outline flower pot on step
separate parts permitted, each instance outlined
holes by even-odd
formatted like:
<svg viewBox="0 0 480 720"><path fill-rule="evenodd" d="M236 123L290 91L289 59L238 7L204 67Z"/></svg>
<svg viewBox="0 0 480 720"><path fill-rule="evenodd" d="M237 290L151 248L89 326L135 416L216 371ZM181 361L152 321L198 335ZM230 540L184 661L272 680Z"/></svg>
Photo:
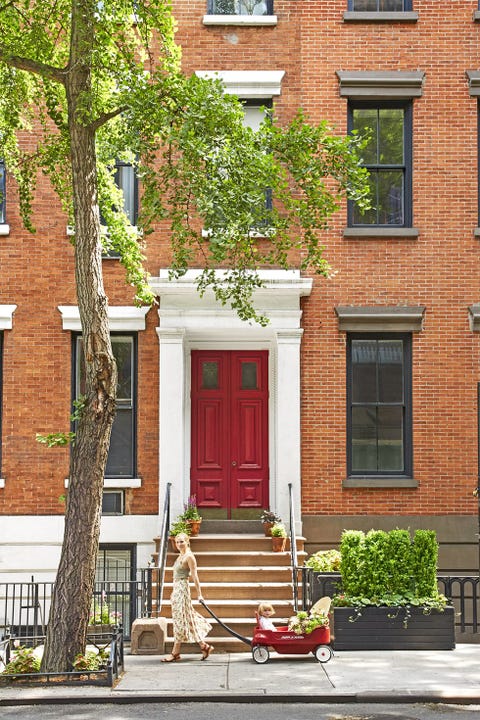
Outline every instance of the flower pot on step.
<svg viewBox="0 0 480 720"><path fill-rule="evenodd" d="M188 519L186 521L189 528L189 535L192 537L198 536L200 529L202 519L196 520Z"/></svg>
<svg viewBox="0 0 480 720"><path fill-rule="evenodd" d="M272 550L275 552L283 552L285 549L287 537L276 536L272 536Z"/></svg>

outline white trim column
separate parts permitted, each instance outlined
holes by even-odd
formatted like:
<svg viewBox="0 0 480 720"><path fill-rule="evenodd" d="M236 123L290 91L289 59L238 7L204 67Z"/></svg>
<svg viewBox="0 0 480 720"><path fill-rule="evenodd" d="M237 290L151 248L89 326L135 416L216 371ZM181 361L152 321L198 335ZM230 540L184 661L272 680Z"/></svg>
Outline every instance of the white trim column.
<svg viewBox="0 0 480 720"><path fill-rule="evenodd" d="M276 464L277 472L276 497L273 504L281 517L288 523L289 508L288 484L292 483L294 505L296 524L296 532L301 532L301 458L300 435L300 346L303 333L303 328L276 331L277 355L276 414Z"/></svg>
<svg viewBox="0 0 480 720"><path fill-rule="evenodd" d="M159 485L159 505L160 511L163 506L166 482L172 483L171 494L171 520L183 511L184 490L183 486L185 446L184 420L185 402L185 355L184 351L185 333L185 328L159 328L157 331L160 347L159 380L160 405L159 410L159 473L162 481Z"/></svg>

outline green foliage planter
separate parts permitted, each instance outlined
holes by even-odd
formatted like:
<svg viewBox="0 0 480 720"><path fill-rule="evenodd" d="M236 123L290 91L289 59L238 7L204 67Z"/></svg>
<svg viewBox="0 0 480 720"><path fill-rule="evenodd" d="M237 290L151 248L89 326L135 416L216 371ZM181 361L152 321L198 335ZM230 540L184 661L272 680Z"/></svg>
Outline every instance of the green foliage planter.
<svg viewBox="0 0 480 720"><path fill-rule="evenodd" d="M413 607L408 609L404 607L376 607L368 606L360 609L361 614L357 615L356 609L351 607L335 607L333 614L333 647L337 650L450 650L455 648L454 607L446 607L443 611L432 610L425 613L423 608Z"/></svg>
<svg viewBox="0 0 480 720"><path fill-rule="evenodd" d="M333 597L333 644L336 649L352 650L431 649L454 649L455 643L454 608L447 606L447 599L437 591L437 569L438 545L435 532L427 530L416 530L412 541L409 531L397 529L389 532L373 530L366 534L360 531L347 531L343 533L340 547L341 557L340 565L342 593Z"/></svg>

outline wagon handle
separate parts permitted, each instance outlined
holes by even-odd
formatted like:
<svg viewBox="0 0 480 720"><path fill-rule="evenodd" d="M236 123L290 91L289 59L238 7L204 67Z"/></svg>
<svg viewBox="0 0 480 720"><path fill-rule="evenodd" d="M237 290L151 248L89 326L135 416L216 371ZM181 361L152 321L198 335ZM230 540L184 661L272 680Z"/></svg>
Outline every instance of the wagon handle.
<svg viewBox="0 0 480 720"><path fill-rule="evenodd" d="M228 626L221 620L217 616L203 600L199 600L199 601L216 621L229 633L233 636L240 640L251 647L252 643L252 640L245 637L235 631Z"/></svg>

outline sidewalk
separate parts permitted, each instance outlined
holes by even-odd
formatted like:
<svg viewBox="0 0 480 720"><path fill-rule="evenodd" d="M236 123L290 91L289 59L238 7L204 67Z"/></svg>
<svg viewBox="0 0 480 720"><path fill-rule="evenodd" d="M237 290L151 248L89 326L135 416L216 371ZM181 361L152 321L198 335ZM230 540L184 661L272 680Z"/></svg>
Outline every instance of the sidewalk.
<svg viewBox="0 0 480 720"><path fill-rule="evenodd" d="M310 655L286 656L272 652L269 662L260 666L252 660L250 653L234 654L213 654L207 662L201 662L198 655L183 655L181 663L161 664L159 656L134 656L127 654L125 658L125 673L113 689L88 686L76 687L16 687L0 688L0 705L116 702L127 703L160 701L171 702L213 701L224 702L341 702L345 703L368 702L435 702L469 704L480 704L480 645L458 644L454 651L338 651L328 663L320 664Z"/></svg>

